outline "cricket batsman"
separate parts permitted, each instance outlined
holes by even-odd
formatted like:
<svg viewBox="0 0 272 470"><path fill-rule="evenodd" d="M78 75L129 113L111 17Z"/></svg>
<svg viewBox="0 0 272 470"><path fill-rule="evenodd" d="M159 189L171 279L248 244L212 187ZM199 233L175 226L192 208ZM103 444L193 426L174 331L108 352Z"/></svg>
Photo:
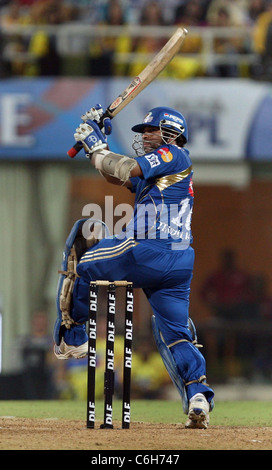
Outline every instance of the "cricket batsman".
<svg viewBox="0 0 272 470"><path fill-rule="evenodd" d="M124 186L135 195L134 216L120 234L109 235L104 226L104 238L97 240L94 236L87 240L82 234L82 219L75 224L66 242L63 269L60 275L57 294L57 307L58 315L54 330L55 354L58 359L81 358L87 355L88 339L84 325L88 319L88 301L90 280L127 280L133 282L134 288L142 288L152 308L152 328L158 350L173 382L181 395L183 411L188 417L185 427L190 428L208 428L209 414L213 407L214 392L206 382L206 362L198 347L195 327L189 315L189 296L194 264L194 250L192 246L191 219L194 199L192 162L185 146L188 139L188 130L184 115L169 107L157 107L149 111L141 123L134 125L131 130L136 133L132 146L138 156L134 158L110 152L106 137L111 133L112 127L110 118L104 119L102 130L100 120L104 112L99 104L82 116L82 122L76 130L74 136L76 141L81 143L90 162L110 183Z"/></svg>

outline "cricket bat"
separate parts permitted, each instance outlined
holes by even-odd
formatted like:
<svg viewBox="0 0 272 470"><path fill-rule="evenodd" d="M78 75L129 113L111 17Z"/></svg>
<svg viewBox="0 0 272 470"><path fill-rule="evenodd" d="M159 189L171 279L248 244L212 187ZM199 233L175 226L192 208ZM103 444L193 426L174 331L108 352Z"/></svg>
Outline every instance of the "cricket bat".
<svg viewBox="0 0 272 470"><path fill-rule="evenodd" d="M109 105L102 117L99 124L99 127L103 128L103 120L107 117L111 119L114 117L126 106L144 89L149 85L170 62L180 49L183 42L188 32L185 28L180 27L176 31L152 60L137 77L135 77L125 90ZM82 144L78 142L66 153L73 159L82 148Z"/></svg>

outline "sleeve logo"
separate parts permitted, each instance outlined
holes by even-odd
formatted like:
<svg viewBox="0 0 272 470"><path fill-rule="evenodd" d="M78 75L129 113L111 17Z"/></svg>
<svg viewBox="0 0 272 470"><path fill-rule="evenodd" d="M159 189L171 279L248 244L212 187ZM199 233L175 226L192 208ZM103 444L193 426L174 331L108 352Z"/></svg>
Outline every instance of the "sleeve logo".
<svg viewBox="0 0 272 470"><path fill-rule="evenodd" d="M158 150L158 152L161 156L164 162L169 162L173 159L173 155L172 154L169 150L168 148L162 148Z"/></svg>
<svg viewBox="0 0 272 470"><path fill-rule="evenodd" d="M152 169L153 168L157 166L161 164L160 163L158 156L156 154L152 153L153 154L147 155L145 157L148 161Z"/></svg>

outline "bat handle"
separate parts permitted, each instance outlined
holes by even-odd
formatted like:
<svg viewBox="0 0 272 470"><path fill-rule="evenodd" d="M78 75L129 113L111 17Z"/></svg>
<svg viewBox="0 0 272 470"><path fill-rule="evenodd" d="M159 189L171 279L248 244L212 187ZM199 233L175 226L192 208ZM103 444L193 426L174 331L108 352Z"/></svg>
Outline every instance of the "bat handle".
<svg viewBox="0 0 272 470"><path fill-rule="evenodd" d="M74 158L77 154L83 147L83 146L80 142L76 142L72 148L66 154L72 158ZM102 116L99 123L98 124L99 128L102 129L104 125L104 119L107 117L111 119L112 119L113 116L109 113L108 108Z"/></svg>
<svg viewBox="0 0 272 470"><path fill-rule="evenodd" d="M70 149L67 153L67 155L71 157L72 158L74 158L77 154L83 147L81 143L79 142L77 142L74 146L70 148Z"/></svg>

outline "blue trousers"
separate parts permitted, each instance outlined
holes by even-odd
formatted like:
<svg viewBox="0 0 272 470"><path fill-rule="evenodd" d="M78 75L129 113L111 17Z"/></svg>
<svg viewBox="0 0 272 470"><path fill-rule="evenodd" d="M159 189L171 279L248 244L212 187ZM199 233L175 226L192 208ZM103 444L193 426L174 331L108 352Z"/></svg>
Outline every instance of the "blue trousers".
<svg viewBox="0 0 272 470"><path fill-rule="evenodd" d="M73 294L73 301L71 315L76 322L85 324L88 318L88 306L89 284L91 280L127 280L133 282L134 287L143 289L155 315L157 324L164 338L166 344L169 345L181 339L186 339L190 342L180 342L170 348L181 376L185 383L196 380L206 374L206 365L204 357L192 343L192 337L188 325L190 288L194 263L194 251L191 246L185 250L160 251L146 241L138 243L132 238L123 240L116 238L105 238L85 253L81 258L76 271L80 277L76 279ZM67 344L79 345L88 340L84 325L79 325L65 331L64 339ZM200 383L194 383L187 388L188 399L198 392L204 393L209 401L213 398L214 393L207 385Z"/></svg>

